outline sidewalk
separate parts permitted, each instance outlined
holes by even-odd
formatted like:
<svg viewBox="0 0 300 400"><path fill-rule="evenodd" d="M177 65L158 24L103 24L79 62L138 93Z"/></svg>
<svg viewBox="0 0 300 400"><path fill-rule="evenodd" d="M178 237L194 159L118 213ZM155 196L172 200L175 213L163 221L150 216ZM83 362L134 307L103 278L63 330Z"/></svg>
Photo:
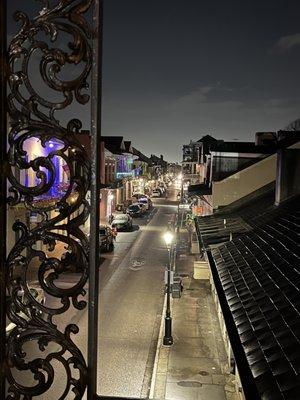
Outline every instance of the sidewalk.
<svg viewBox="0 0 300 400"><path fill-rule="evenodd" d="M164 323L161 329L153 380L151 398L161 400L235 400L233 376L229 372L227 357L224 347L218 320L217 314L211 293L209 281L203 281L193 279L193 263L196 255L182 254L177 259L177 266L178 274L183 276L184 289L181 298L172 300L171 308L173 325L172 332L174 343L169 347L162 345L162 337L164 333ZM186 230L180 229L180 241L183 248L187 241Z"/></svg>

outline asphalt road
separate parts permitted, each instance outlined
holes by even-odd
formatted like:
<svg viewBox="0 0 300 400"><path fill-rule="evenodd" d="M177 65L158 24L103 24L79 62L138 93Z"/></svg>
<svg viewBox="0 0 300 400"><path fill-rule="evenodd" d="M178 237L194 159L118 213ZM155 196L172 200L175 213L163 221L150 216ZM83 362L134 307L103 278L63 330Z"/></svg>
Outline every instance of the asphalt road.
<svg viewBox="0 0 300 400"><path fill-rule="evenodd" d="M167 200L155 203L156 211L148 224L140 223L140 229L131 233L118 233L115 255L107 255L101 267L100 278L100 304L99 337L98 394L102 395L134 397L138 398L147 396L150 384L163 303L164 293L164 273L168 255L162 239L162 234L176 211L176 206L167 205Z"/></svg>
<svg viewBox="0 0 300 400"><path fill-rule="evenodd" d="M99 270L100 286L98 339L98 383L97 391L98 395L107 396L143 398L147 396L150 385L164 297L164 272L168 257L167 251L163 242L162 235L177 211L177 204L175 200L175 190L170 190L170 199L160 199L154 200L154 209L151 216L141 219L134 219L134 230L130 232L120 232L117 237L114 253L102 254ZM71 308L55 321L61 330L66 324L76 323L80 330L78 334L71 337L86 357L87 349L87 309L80 311ZM47 394L36 398L43 400L57 400L65 387L66 379L63 368L57 362L54 366L56 372L54 384ZM72 274L59 284L66 287L76 280L76 274ZM32 356L36 357L36 352L32 350L33 342L27 350L28 357ZM28 385L31 378L27 372L24 376ZM55 349L49 344L47 353ZM70 393L68 399L72 399L74 395ZM47 305L54 307L54 303Z"/></svg>

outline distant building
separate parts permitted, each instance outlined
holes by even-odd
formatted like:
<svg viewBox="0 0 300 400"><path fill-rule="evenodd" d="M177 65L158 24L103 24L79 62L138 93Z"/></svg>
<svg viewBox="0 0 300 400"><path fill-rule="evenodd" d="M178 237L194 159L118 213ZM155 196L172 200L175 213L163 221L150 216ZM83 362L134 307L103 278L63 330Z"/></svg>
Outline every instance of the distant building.
<svg viewBox="0 0 300 400"><path fill-rule="evenodd" d="M149 178L151 177L150 170L150 168L152 164L152 160L148 157L135 148L133 146L133 154L136 156L134 162L135 169L139 172L136 174L140 177Z"/></svg>
<svg viewBox="0 0 300 400"><path fill-rule="evenodd" d="M205 169L207 173L205 179L207 183L211 186L212 182L221 180L232 174L245 168L268 156L276 151L276 143L272 142L265 145L257 145L253 142L240 142L236 141L232 142L226 141L217 141L210 146L206 162L206 167Z"/></svg>
<svg viewBox="0 0 300 400"><path fill-rule="evenodd" d="M124 141L123 136L104 136L100 138L105 144L105 148L111 152L115 157L117 162L116 169L116 179L121 180L124 178L134 178L133 163L133 150L130 141Z"/></svg>
<svg viewBox="0 0 300 400"><path fill-rule="evenodd" d="M179 175L182 171L182 169L181 165L177 162L175 163L169 163L168 168L168 172L175 175Z"/></svg>
<svg viewBox="0 0 300 400"><path fill-rule="evenodd" d="M134 158L132 146L130 141L124 141L123 136L102 136L100 141L103 141L105 148L105 161L106 187L101 189L100 216L102 223L107 222L110 216L115 210L116 205L122 203L126 202L126 200L131 198L132 192L132 180L134 177L134 168L133 164Z"/></svg>
<svg viewBox="0 0 300 400"><path fill-rule="evenodd" d="M273 144L277 142L277 133L275 132L256 132L255 135L255 145L259 146L262 145L266 145Z"/></svg>
<svg viewBox="0 0 300 400"><path fill-rule="evenodd" d="M189 144L183 145L182 152L183 152L182 161L182 168L183 180L189 184L195 184L204 182L206 174L206 171L204 167L206 164L207 159L206 158L209 153L210 146L218 141L210 135L205 135L200 140L196 141L191 140Z"/></svg>
<svg viewBox="0 0 300 400"><path fill-rule="evenodd" d="M296 133L292 132L283 134L281 130L279 133L265 132L256 134L256 143L252 142L232 142L220 140L211 140L207 141L207 137L204 137L198 141L196 146L198 150L199 160L197 168L199 172L196 177L189 174L184 174L184 181L188 183L187 192L190 197L194 198L198 205L202 207L203 215L211 214L215 208L228 204L229 199L238 199L239 193L252 187L246 172L251 168L255 169L254 164L266 159L265 164L270 164L268 168L261 171L259 165L257 171L256 183L252 182L256 188L274 180L275 172L274 162L269 157L275 154L283 142L291 144L298 140ZM237 181L237 176L245 176L244 180L240 180L238 187L229 189L230 185ZM264 174L264 170L271 171L268 176ZM197 145L200 141L203 145Z"/></svg>
<svg viewBox="0 0 300 400"><path fill-rule="evenodd" d="M158 156L151 154L150 158L152 162L152 173L154 178L157 179L161 176L161 175L166 173L168 168L168 162L164 160L164 159L163 155Z"/></svg>
<svg viewBox="0 0 300 400"><path fill-rule="evenodd" d="M204 257L201 266L201 276L208 280L218 312L218 316L228 360L228 367L236 377L236 399L298 399L300 391L299 368L300 353L299 260L300 254L299 241L300 189L300 142L295 134L277 141L276 152L218 182L212 182L212 200L215 211L212 215L195 219L196 228L200 247Z"/></svg>
<svg viewBox="0 0 300 400"><path fill-rule="evenodd" d="M142 193L146 192L151 193L152 188L151 184L147 182L152 175L153 165L165 166L165 162L162 157L155 159L155 162L133 147L131 141L127 141L121 136L102 136L101 140L104 144L105 150L104 154L105 162L105 179L104 186L101 190L101 195L100 216L103 223L107 221L111 213L113 213L117 204L127 204L132 198L133 193L137 192Z"/></svg>

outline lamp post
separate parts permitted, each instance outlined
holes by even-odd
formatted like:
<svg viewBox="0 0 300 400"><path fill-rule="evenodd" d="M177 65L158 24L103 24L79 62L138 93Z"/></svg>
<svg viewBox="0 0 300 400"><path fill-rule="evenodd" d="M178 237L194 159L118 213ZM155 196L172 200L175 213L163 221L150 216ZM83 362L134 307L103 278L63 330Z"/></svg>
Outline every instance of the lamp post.
<svg viewBox="0 0 300 400"><path fill-rule="evenodd" d="M165 319L165 332L163 340L163 344L168 346L173 344L172 331L172 320L170 306L170 297L171 275L171 251L172 243L174 238L174 234L172 232L168 231L164 234L164 239L168 252L167 276L167 301Z"/></svg>
<svg viewBox="0 0 300 400"><path fill-rule="evenodd" d="M177 211L177 230L176 228L177 237L178 239L179 232L179 228L180 220L179 222L180 212L180 204L182 204L183 200L183 174L182 172L178 175L178 179L180 180L180 190L178 198Z"/></svg>

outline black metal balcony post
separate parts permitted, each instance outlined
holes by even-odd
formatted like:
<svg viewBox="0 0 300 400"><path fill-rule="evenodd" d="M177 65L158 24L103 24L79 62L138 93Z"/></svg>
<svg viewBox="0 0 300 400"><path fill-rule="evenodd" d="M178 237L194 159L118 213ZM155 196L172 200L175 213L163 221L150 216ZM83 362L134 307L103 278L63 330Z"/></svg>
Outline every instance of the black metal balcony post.
<svg viewBox="0 0 300 400"><path fill-rule="evenodd" d="M5 76L6 56L6 1L2 1L0 4L0 92L0 142L0 199L1 203L0 208L0 279L0 398L5 399L5 376L4 372L5 366L5 344L6 314L6 309L5 305L6 301L5 295L6 291L6 274L5 270L6 254L6 206L5 202L6 196L6 178L5 174L6 154L6 143L7 137L6 132L7 128L6 91L6 81Z"/></svg>
<svg viewBox="0 0 300 400"><path fill-rule="evenodd" d="M87 400L95 400L97 389L97 363L98 355L97 351L98 347L98 312L99 290L99 262L100 258L99 237L100 201L100 156L99 151L100 147L101 127L101 88L102 66L102 11L103 5L101 0L94 2L93 7L93 29L94 27L92 49L93 54L92 75L92 90L91 119L91 205L90 228L90 242L89 285L89 301L88 324L88 379Z"/></svg>

